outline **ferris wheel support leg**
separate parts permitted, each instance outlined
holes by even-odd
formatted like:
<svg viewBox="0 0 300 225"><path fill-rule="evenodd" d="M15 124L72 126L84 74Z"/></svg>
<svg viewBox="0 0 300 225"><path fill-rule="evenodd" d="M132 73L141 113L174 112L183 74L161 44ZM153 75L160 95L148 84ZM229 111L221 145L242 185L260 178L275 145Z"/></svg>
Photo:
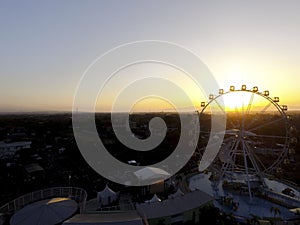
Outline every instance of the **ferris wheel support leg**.
<svg viewBox="0 0 300 225"><path fill-rule="evenodd" d="M246 174L247 183L249 195L250 203L252 200L251 186L250 182L249 177L248 167L247 160L247 154L245 150L245 145L243 141L243 148L244 162Z"/></svg>
<svg viewBox="0 0 300 225"><path fill-rule="evenodd" d="M216 182L216 186L217 186L221 183L221 179L222 180L224 176L226 171L228 171L229 166L230 166L234 167L235 166L231 164L234 162L232 162L234 155L237 150L239 144L239 140L235 140L232 146L231 147L230 151L229 151L225 161L222 166L221 171L219 175L218 180Z"/></svg>
<svg viewBox="0 0 300 225"><path fill-rule="evenodd" d="M265 184L264 176L255 160L255 159L251 152L250 148L246 142L245 143L245 149L254 168L263 186L263 187L267 187L266 182Z"/></svg>
<svg viewBox="0 0 300 225"><path fill-rule="evenodd" d="M242 134L240 138L242 138L241 143L242 141L242 147L244 159L244 163L246 175L247 183L248 187L249 197L250 202L252 202L251 183L250 185L250 183L248 167L247 159L247 155L246 148L244 140L245 126L245 119L244 104L242 107Z"/></svg>

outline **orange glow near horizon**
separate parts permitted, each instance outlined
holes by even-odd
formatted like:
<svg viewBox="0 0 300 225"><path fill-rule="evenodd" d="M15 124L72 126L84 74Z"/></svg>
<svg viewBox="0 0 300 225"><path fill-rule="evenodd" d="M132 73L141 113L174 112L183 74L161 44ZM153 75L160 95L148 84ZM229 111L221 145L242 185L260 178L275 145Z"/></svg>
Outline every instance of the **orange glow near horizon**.
<svg viewBox="0 0 300 225"><path fill-rule="evenodd" d="M139 101L132 107L131 112L158 112L173 111L175 110L173 106L168 102L162 99L158 98L146 98Z"/></svg>

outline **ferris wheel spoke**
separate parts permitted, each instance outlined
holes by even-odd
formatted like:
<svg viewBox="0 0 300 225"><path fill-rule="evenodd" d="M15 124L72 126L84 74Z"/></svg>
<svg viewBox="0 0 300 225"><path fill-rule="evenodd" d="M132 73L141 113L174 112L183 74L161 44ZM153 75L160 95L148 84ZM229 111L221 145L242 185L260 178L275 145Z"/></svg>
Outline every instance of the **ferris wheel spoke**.
<svg viewBox="0 0 300 225"><path fill-rule="evenodd" d="M272 102L270 102L258 113L259 115L265 113L272 104Z"/></svg>
<svg viewBox="0 0 300 225"><path fill-rule="evenodd" d="M251 109L254 97L254 93L252 93L249 101L247 107L246 114L248 115Z"/></svg>
<svg viewBox="0 0 300 225"><path fill-rule="evenodd" d="M276 138L280 139L284 139L288 138L285 136L271 135L255 135L254 138L256 137L263 138L271 138L278 139Z"/></svg>
<svg viewBox="0 0 300 225"><path fill-rule="evenodd" d="M223 143L229 143L227 142L232 141L236 142L236 138L232 136L228 137L227 137L223 139Z"/></svg>
<svg viewBox="0 0 300 225"><path fill-rule="evenodd" d="M257 116L253 117L253 118L250 122L247 127L251 127L254 123L255 125L256 119L256 118L264 114L272 104L270 101L262 110L257 113Z"/></svg>
<svg viewBox="0 0 300 225"><path fill-rule="evenodd" d="M241 122L240 119L240 113L237 106L235 106L235 107L236 121L238 125L237 127L236 125L236 129L240 124Z"/></svg>
<svg viewBox="0 0 300 225"><path fill-rule="evenodd" d="M210 135L217 135L217 137L219 133L220 135L220 132L206 131L200 131L200 135L201 134L205 135L203 134ZM223 140L226 140L224 136Z"/></svg>
<svg viewBox="0 0 300 225"><path fill-rule="evenodd" d="M224 136L223 141L223 143L228 143L226 142L231 141L237 138L234 137L236 136L234 135L228 135L228 136L225 134L227 137ZM213 135L214 133L212 132L207 131L203 131L199 133L202 134L208 134ZM210 145L214 146L212 145L216 145L219 143L215 143L215 142ZM220 132L216 132L215 131L215 135L218 135L219 133Z"/></svg>
<svg viewBox="0 0 300 225"><path fill-rule="evenodd" d="M260 168L258 164L257 165L257 161L265 172L266 168L265 166L256 154L254 150L252 150L250 146L245 141L245 145L247 153L249 156L249 158L251 162L254 167L254 168L258 174L258 175L262 176Z"/></svg>
<svg viewBox="0 0 300 225"><path fill-rule="evenodd" d="M220 104L215 97L214 100L213 100L221 110L223 113L224 114L226 114L225 110Z"/></svg>
<svg viewBox="0 0 300 225"><path fill-rule="evenodd" d="M245 127L245 115L244 102L242 105L242 130L244 133Z"/></svg>
<svg viewBox="0 0 300 225"><path fill-rule="evenodd" d="M227 137L223 139L223 143L226 143L224 144L231 142L229 141L234 141L235 138L231 137ZM219 146L219 143L218 142L214 142L210 144L209 143L209 147ZM204 149L207 147L202 148Z"/></svg>
<svg viewBox="0 0 300 225"><path fill-rule="evenodd" d="M242 141L242 147L243 155L245 170L247 185L248 186L249 198L252 199L251 187L249 174L249 170L248 166L247 157L247 155L250 160L251 162L250 156L251 155L247 154L246 149L245 143L246 142Z"/></svg>
<svg viewBox="0 0 300 225"><path fill-rule="evenodd" d="M234 167L235 165L233 157L234 157L240 142L240 140L236 139L235 139L231 146L226 155L225 161L222 165L220 174L219 179L219 183L220 181L224 175L227 170L228 172L228 167L230 166Z"/></svg>
<svg viewBox="0 0 300 225"><path fill-rule="evenodd" d="M287 148L283 149L283 150L275 162L273 162L271 166L265 171L270 172L276 168L276 166L278 166L283 160L286 156L287 154Z"/></svg>
<svg viewBox="0 0 300 225"><path fill-rule="evenodd" d="M259 129L270 125L278 122L284 119L282 116L281 118L280 118L276 120L271 121L264 124L262 124L256 127L249 129L248 132L251 132Z"/></svg>
<svg viewBox="0 0 300 225"><path fill-rule="evenodd" d="M220 104L215 97L214 100L217 105L221 110L224 115L228 115L227 114L225 110ZM233 126L234 128L235 125L233 121L231 120L232 119L227 117L232 127Z"/></svg>
<svg viewBox="0 0 300 225"><path fill-rule="evenodd" d="M259 163L263 169L264 170L266 170L266 168L264 164L261 160L259 156L258 158L258 156L253 148L250 146L249 145L247 142L246 145L251 154L253 154L254 158L258 161L256 162L260 162Z"/></svg>

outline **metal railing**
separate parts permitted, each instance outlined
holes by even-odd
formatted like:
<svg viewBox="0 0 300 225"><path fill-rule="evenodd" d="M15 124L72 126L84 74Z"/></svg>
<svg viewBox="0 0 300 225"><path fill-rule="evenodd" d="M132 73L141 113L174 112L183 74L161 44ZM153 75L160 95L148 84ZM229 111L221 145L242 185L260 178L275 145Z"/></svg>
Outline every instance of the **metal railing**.
<svg viewBox="0 0 300 225"><path fill-rule="evenodd" d="M265 190L263 191L266 195L265 197L270 200L275 200L276 202L274 203L277 203L286 207L291 208L298 208L300 205L300 199L285 195L281 193L279 193L269 190Z"/></svg>
<svg viewBox="0 0 300 225"><path fill-rule="evenodd" d="M19 197L7 203L1 207L0 208L0 214L9 214L13 213L27 205L31 203L45 199L47 199L57 197L66 197L70 198L78 203L80 209L80 213L84 213L86 204L87 194L85 190L81 188L73 187L52 187L54 188L49 188L29 193Z"/></svg>

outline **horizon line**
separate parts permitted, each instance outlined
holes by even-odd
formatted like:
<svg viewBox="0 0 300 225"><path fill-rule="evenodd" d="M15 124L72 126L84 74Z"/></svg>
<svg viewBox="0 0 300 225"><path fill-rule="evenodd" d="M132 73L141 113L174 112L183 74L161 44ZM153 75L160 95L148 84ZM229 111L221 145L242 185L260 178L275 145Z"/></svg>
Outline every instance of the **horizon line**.
<svg viewBox="0 0 300 225"><path fill-rule="evenodd" d="M42 111L36 110L38 111L6 111L0 112L0 115L5 115L12 114L10 115L17 114L73 114L74 111L70 110L66 111L62 110L40 110ZM161 110L159 111L141 111L131 112L128 114L149 113L175 113L179 111L167 111ZM127 113L129 112L123 111L114 112L108 111L97 111L93 112L89 111L79 111L76 113L91 113L89 114L96 113L101 113L105 114L112 113ZM288 112L296 112L300 111L300 108L295 108L297 109L289 109ZM182 111L179 112L183 113L193 113L197 111L191 111L186 110ZM235 112L230 110L227 112ZM198 110L198 112L201 112L201 110Z"/></svg>

